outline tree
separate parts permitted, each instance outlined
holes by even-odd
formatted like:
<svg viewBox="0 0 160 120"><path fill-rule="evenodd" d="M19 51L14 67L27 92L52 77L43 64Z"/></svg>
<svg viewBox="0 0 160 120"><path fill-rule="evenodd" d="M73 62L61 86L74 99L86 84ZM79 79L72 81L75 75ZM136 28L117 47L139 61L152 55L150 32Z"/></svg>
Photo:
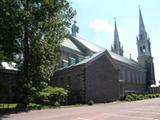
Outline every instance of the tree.
<svg viewBox="0 0 160 120"><path fill-rule="evenodd" d="M18 32L14 33L13 31L8 35L13 34L13 38L6 39L2 38L2 40L8 40L9 45L11 45L12 52L10 54L15 62L17 62L20 72L18 83L19 83L18 92L21 92L22 96L21 100L28 101L30 97L36 94L49 84L50 79L53 74L56 67L59 53L60 44L66 36L68 32L67 29L70 25L71 21L75 14L75 12L67 0L11 0L14 3L18 6L18 9L14 8L16 6L11 6L11 9L15 9L15 11L10 13L10 14L18 19L18 22L13 22L13 27ZM10 3L10 0L2 0L0 3L3 7L4 3L7 7L7 3ZM2 47L6 45L7 44L2 44ZM4 19L2 16L1 18L3 21ZM4 32L3 34L9 34ZM11 22L12 25L12 21Z"/></svg>
<svg viewBox="0 0 160 120"><path fill-rule="evenodd" d="M14 54L16 50L16 36L17 38L20 34L19 35L20 30L19 17L19 12L20 8L16 1L17 0L1 0L0 3L0 64L3 61L13 61Z"/></svg>

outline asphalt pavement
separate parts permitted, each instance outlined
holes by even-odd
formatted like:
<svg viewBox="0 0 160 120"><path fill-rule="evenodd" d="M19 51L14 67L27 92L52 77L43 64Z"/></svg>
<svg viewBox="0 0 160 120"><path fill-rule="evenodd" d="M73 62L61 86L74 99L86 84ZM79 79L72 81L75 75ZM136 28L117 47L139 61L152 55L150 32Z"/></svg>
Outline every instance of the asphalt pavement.
<svg viewBox="0 0 160 120"><path fill-rule="evenodd" d="M1 120L160 120L160 98L154 98L156 99L151 99L138 101L132 102L117 102L101 104L95 104L92 106L87 106L87 105L75 107L76 106L65 107L53 109L34 110L26 112L21 112L21 113L5 115L1 117Z"/></svg>

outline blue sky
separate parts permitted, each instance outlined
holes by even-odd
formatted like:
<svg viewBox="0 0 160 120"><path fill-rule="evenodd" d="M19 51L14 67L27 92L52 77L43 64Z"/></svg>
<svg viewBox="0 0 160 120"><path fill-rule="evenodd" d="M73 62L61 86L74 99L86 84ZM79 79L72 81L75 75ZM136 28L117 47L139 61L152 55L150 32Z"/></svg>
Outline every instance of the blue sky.
<svg viewBox="0 0 160 120"><path fill-rule="evenodd" d="M114 18L116 17L120 40L123 46L124 50L124 56L128 58L130 53L132 54L132 58L136 60L137 58L137 53L136 36L138 35L139 21L139 10L138 6L141 5L141 9L144 22L146 30L150 37L151 44L152 56L154 57L155 69L155 74L157 81L160 80L160 44L160 13L159 15L160 9L160 0L70 0L72 7L77 10L77 14L75 18L80 29L79 30L79 36L99 45L105 48L110 50L111 44L113 44L113 38Z"/></svg>

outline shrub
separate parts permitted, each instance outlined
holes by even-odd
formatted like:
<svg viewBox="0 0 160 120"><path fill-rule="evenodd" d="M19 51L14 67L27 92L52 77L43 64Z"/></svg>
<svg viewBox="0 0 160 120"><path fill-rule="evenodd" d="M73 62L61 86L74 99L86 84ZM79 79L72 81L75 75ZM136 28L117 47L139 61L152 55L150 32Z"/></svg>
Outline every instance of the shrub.
<svg viewBox="0 0 160 120"><path fill-rule="evenodd" d="M139 100L143 100L144 98L144 97L141 93L139 96Z"/></svg>
<svg viewBox="0 0 160 120"><path fill-rule="evenodd" d="M89 100L88 102L88 106L89 104L90 106L94 104L94 101L93 100Z"/></svg>
<svg viewBox="0 0 160 120"><path fill-rule="evenodd" d="M68 90L67 90L63 88L55 87L50 87L50 86L42 90L39 94L39 99L42 103L54 106L59 106L63 104L67 103L68 94Z"/></svg>
<svg viewBox="0 0 160 120"><path fill-rule="evenodd" d="M133 101L137 100L138 96L139 95L133 94L131 94L132 98L132 102Z"/></svg>
<svg viewBox="0 0 160 120"><path fill-rule="evenodd" d="M59 107L60 105L60 104L57 100L54 104L55 107Z"/></svg>
<svg viewBox="0 0 160 120"><path fill-rule="evenodd" d="M160 94L156 94L156 97L160 97Z"/></svg>
<svg viewBox="0 0 160 120"><path fill-rule="evenodd" d="M132 94L134 93L127 95L125 99L125 101L133 101L146 99L153 98L160 97L160 94L156 93L158 94L151 93L153 94L147 94L149 93L145 94Z"/></svg>
<svg viewBox="0 0 160 120"><path fill-rule="evenodd" d="M133 101L137 98L135 98L135 94L130 94L126 96L125 100L128 101Z"/></svg>

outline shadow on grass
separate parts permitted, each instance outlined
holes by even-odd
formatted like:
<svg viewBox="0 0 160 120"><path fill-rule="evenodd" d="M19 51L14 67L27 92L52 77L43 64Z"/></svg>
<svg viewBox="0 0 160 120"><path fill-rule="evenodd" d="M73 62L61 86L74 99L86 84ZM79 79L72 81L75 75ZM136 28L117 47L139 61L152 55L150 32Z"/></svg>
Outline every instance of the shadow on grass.
<svg viewBox="0 0 160 120"><path fill-rule="evenodd" d="M5 108L6 109L0 109L0 118L6 118L10 117L7 115L14 114L15 114L23 112L27 112L30 110L26 108L13 108L9 109ZM1 120L2 119L0 119L0 120Z"/></svg>
<svg viewBox="0 0 160 120"><path fill-rule="evenodd" d="M3 118L9 118L9 115L12 114L17 114L23 112L29 112L31 110L39 110L42 108L40 107L30 107L32 108L28 107L30 108L6 108L0 109L0 120Z"/></svg>

